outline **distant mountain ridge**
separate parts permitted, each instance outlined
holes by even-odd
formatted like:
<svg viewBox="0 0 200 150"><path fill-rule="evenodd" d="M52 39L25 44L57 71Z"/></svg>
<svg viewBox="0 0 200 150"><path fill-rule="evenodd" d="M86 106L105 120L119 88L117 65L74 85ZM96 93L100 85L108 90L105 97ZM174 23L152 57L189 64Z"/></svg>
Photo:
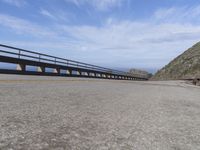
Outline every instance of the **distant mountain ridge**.
<svg viewBox="0 0 200 150"><path fill-rule="evenodd" d="M129 70L128 73L130 75L134 75L136 77L148 78L148 80L151 76L152 78L152 74L146 71L138 69L133 68Z"/></svg>
<svg viewBox="0 0 200 150"><path fill-rule="evenodd" d="M163 68L156 73L152 78L152 80L162 80L185 79L189 79L200 78L200 42L199 42L187 50L182 54L176 58Z"/></svg>

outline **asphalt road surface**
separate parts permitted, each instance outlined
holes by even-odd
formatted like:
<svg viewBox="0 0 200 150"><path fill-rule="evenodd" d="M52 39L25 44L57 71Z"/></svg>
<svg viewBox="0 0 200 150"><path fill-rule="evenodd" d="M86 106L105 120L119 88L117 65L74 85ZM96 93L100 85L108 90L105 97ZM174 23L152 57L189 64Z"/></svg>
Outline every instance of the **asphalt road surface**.
<svg viewBox="0 0 200 150"><path fill-rule="evenodd" d="M189 85L182 81L125 81L87 79L52 77L24 76L7 75L0 75L0 149L3 150L63 150L101 150L200 150L200 87Z"/></svg>

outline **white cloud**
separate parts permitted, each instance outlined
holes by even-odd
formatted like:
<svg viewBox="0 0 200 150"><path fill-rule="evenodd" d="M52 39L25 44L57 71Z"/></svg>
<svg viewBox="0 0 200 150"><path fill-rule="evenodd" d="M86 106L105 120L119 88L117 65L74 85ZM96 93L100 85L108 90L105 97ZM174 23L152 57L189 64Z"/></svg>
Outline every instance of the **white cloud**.
<svg viewBox="0 0 200 150"><path fill-rule="evenodd" d="M110 9L110 8L119 7L120 7L120 6L122 2L122 1L126 1L124 0L65 0L65 1L74 3L75 5L80 6L84 4L86 4L91 6L100 11L106 11Z"/></svg>
<svg viewBox="0 0 200 150"><path fill-rule="evenodd" d="M56 33L48 29L42 27L26 20L14 17L9 15L1 14L0 15L0 25L1 25L7 28L12 29L16 33L26 35L30 34L30 35L38 37L43 36L55 36L56 34Z"/></svg>
<svg viewBox="0 0 200 150"><path fill-rule="evenodd" d="M185 22L199 22L200 20L200 5L196 5L198 6L190 6L178 7L164 8L158 9L155 13L153 17L153 19L157 19L158 21L169 22L180 22L178 23Z"/></svg>
<svg viewBox="0 0 200 150"><path fill-rule="evenodd" d="M40 15L41 14L44 16L48 17L52 19L56 19L56 17L51 13L47 10L43 9L41 9L40 11Z"/></svg>
<svg viewBox="0 0 200 150"><path fill-rule="evenodd" d="M182 52L187 48L191 46L200 39L200 26L191 25L187 24L156 24L144 22L121 21L117 22L111 23L105 25L101 27L87 26L73 26L75 27L67 26L59 27L74 38L74 42L80 47L72 47L76 50L80 50L82 48L88 52L86 53L93 53L97 55L96 58L99 57L104 60L109 61L110 57L112 57L112 63L115 64L120 63L121 66L126 66L130 65L138 67L151 67L156 66L157 68L161 67L167 63L173 58Z"/></svg>
<svg viewBox="0 0 200 150"><path fill-rule="evenodd" d="M72 21L75 17L73 13L72 15L72 13L61 10L53 10L55 9L48 10L43 8L42 7L39 11L40 14L48 18L54 20L52 21L61 22L69 22L70 18Z"/></svg>
<svg viewBox="0 0 200 150"><path fill-rule="evenodd" d="M200 15L198 11L199 5L188 10L187 12L185 8L173 8L157 10L151 19L143 21L117 20L113 18L108 18L108 20L104 22L102 26L95 26L83 25L71 26L64 24L51 25L51 27L45 28L41 26L33 24L31 22L7 15L0 15L0 24L16 32L38 36L38 35L44 37L42 41L37 39L33 42L20 42L26 46L30 44L30 47L39 48L57 49L56 55L64 56L65 54L69 58L76 59L78 56L81 61L89 61L91 63L96 63L100 65L114 67L118 66L123 67L154 68L159 68L165 65L172 59L194 44L200 40L200 25L190 21L189 13L191 13L192 17ZM43 14L51 18L52 13L48 13L43 10ZM47 37L54 37L54 39L50 41ZM186 20L182 19L186 17L188 19Z"/></svg>
<svg viewBox="0 0 200 150"><path fill-rule="evenodd" d="M13 5L17 7L21 7L27 4L28 3L24 0L1 0L4 2L8 4Z"/></svg>

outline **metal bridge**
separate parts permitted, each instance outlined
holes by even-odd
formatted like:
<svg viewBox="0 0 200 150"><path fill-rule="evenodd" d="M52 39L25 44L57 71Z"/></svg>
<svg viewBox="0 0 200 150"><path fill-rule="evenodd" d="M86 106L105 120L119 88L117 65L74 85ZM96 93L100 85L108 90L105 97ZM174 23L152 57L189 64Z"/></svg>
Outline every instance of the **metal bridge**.
<svg viewBox="0 0 200 150"><path fill-rule="evenodd" d="M9 74L14 74L35 75L57 76L81 77L92 78L110 79L119 80L147 80L147 78L141 77L134 75L132 75L126 72L111 69L94 65L80 62L62 58L57 57L45 54L35 52L23 49L5 45L0 44L0 62L7 63L15 64L17 65L16 70L6 69L0 69L0 73ZM27 66L33 66L37 67L37 71L29 71L27 70ZM49 68L53 69L53 71L48 73L47 69Z"/></svg>

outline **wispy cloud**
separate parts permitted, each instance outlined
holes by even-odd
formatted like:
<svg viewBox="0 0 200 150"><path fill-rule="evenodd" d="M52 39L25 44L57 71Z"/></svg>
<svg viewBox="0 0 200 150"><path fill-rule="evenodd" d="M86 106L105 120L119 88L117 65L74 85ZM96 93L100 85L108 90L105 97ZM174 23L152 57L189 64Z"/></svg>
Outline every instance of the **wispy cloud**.
<svg viewBox="0 0 200 150"><path fill-rule="evenodd" d="M0 25L12 30L16 33L20 34L24 34L25 35L30 34L30 35L38 37L43 36L55 36L56 33L47 29L42 27L43 26L37 25L35 24L26 20L11 16L10 15L0 14Z"/></svg>
<svg viewBox="0 0 200 150"><path fill-rule="evenodd" d="M27 4L28 3L24 0L1 0L6 3L17 7L21 7Z"/></svg>
<svg viewBox="0 0 200 150"><path fill-rule="evenodd" d="M60 55L62 54L74 59L81 54L79 57L82 61L89 59L91 63L95 63L106 66L109 64L113 64L113 66L118 66L119 62L121 67L152 67L160 68L168 62L200 39L200 26L198 23L194 23L189 20L196 17L200 14L198 10L200 6L196 6L189 9L185 7L175 7L156 10L154 14L148 19L142 21L122 20L110 17L103 22L101 26L89 25L71 25L58 23L56 24L52 24L46 28L41 25L35 24L29 21L10 16L8 15L0 14L0 25L6 28L11 29L17 33L30 34L36 37L35 41L24 41L18 42L19 44L36 48L54 48L59 51L55 52L55 54ZM40 13L45 16L53 19L59 17L58 13L53 13L45 9L41 9ZM77 5L82 2L80 1L70 0ZM54 40L49 39L49 37L54 37ZM41 41L41 37L44 37ZM113 59L110 59L111 55Z"/></svg>
<svg viewBox="0 0 200 150"><path fill-rule="evenodd" d="M100 11L106 11L110 9L111 8L120 7L120 6L122 2L122 1L126 1L124 0L64 0L67 2L71 2L78 6L85 5L83 4L89 5Z"/></svg>
<svg viewBox="0 0 200 150"><path fill-rule="evenodd" d="M48 17L52 19L56 19L56 18L52 13L47 10L43 9L41 9L40 11L40 15L41 14L44 16Z"/></svg>
<svg viewBox="0 0 200 150"><path fill-rule="evenodd" d="M91 43L95 43L100 46L106 48L110 49L109 48L117 50L123 50L122 47L125 49L132 49L136 43L141 44L160 44L180 41L187 40L193 40L199 38L200 38L200 26L179 24L162 24L156 25L152 23L141 22L121 21L120 21L115 23L109 24L105 24L105 25L101 27L87 26L66 26L60 27L68 33L77 40L87 41Z"/></svg>
<svg viewBox="0 0 200 150"><path fill-rule="evenodd" d="M74 14L61 10L52 10L52 9L50 10L42 8L39 10L39 12L40 14L48 18L53 20L54 21L59 21L57 22L61 21L64 22L68 22L70 18L72 20L74 18Z"/></svg>
<svg viewBox="0 0 200 150"><path fill-rule="evenodd" d="M177 22L181 23L185 22L199 22L200 20L200 5L196 5L198 6L190 6L178 7L164 8L158 9L155 13L153 17L156 17L153 19L156 19L160 21L167 22Z"/></svg>

